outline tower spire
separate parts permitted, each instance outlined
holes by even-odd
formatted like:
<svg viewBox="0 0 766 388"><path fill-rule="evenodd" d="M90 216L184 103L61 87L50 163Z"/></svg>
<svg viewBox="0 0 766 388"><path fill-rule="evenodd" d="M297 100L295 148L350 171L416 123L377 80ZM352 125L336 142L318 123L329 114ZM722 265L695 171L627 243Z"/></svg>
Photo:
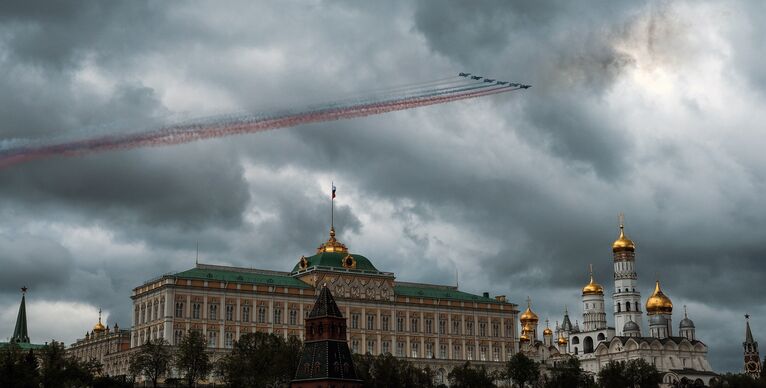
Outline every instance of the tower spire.
<svg viewBox="0 0 766 388"><path fill-rule="evenodd" d="M745 314L746 322L746 338L745 342L746 344L750 344L754 343L754 339L751 330L749 323L750 314Z"/></svg>
<svg viewBox="0 0 766 388"><path fill-rule="evenodd" d="M25 286L21 288L22 294L22 298L17 317L16 323L13 334L11 338L10 342L23 343L28 343L30 342L28 334L27 323L27 319L25 305L25 296L27 289Z"/></svg>

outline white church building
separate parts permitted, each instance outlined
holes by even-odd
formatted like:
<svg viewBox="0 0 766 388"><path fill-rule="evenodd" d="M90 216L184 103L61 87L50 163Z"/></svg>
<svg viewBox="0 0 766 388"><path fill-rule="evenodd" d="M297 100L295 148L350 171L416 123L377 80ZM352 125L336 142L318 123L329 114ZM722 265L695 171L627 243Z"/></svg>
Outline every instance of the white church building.
<svg viewBox="0 0 766 388"><path fill-rule="evenodd" d="M643 305L637 282L638 278L635 265L635 243L625 235L624 225L621 220L619 236L612 245L614 270L614 291L612 295L612 308L615 327L608 326L606 315L606 305L603 287L594 281L592 270L589 283L582 288L582 328L579 321L572 325L568 311L565 311L562 323L555 326L555 342L551 328L544 329L542 342L536 339L537 316L532 311L530 305L520 317L522 329L520 349L538 361L555 362L557 358L571 356L579 359L584 370L595 375L610 361L625 361L642 358L647 362L656 366L662 375L663 386L672 387L687 382L709 385L716 376L707 359L708 347L696 337L694 322L687 316L686 307L676 333L672 324L673 302L662 290L660 282L656 281L653 293ZM644 306L647 318L648 332L641 330L644 319Z"/></svg>

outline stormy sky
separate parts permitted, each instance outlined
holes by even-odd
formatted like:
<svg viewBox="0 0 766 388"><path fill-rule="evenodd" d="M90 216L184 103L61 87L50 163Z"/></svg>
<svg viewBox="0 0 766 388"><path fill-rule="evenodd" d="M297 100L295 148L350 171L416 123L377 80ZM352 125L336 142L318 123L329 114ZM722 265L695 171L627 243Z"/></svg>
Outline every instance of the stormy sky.
<svg viewBox="0 0 766 388"><path fill-rule="evenodd" d="M617 236L617 213L625 212L627 234L636 241L640 290L645 301L658 278L675 305L674 327L687 307L716 371L741 370L745 312L751 314L755 338L766 342L765 265L766 210L762 197L765 190L766 56L764 2L692 1L686 2L454 1L102 2L98 1L56 2L5 1L0 8L0 147L21 140L45 141L68 136L150 128L174 120L237 112L255 112L338 98L383 87L431 80L466 71L534 85L525 91L359 119L319 124L186 144L36 161L0 170L0 332L3 341L12 333L22 285L28 286L28 312L32 341L75 341L94 325L101 307L108 324L130 325L130 290L152 277L193 267L197 241L201 262L286 270L328 237L330 182L338 187L336 222L340 240L401 280L454 285L456 270L463 291L504 294L521 306L528 295L541 319L560 320L566 304L574 320L580 318L580 288L586 283L588 263L611 295L611 243Z"/></svg>

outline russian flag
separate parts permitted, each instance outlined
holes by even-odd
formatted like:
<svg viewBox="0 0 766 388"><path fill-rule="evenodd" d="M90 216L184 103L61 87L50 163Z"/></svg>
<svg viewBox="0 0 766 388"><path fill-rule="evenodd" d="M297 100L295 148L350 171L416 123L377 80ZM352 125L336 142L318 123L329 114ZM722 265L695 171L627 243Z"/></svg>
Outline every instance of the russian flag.
<svg viewBox="0 0 766 388"><path fill-rule="evenodd" d="M332 187L332 199L335 199L336 197L336 187L333 182Z"/></svg>

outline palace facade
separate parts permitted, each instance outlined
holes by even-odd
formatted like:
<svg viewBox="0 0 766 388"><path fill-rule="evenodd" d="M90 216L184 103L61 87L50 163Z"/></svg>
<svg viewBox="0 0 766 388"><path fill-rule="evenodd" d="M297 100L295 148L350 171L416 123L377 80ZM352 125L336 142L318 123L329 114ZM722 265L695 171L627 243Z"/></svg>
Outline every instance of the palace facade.
<svg viewBox="0 0 766 388"><path fill-rule="evenodd" d="M352 353L390 354L437 370L437 380L446 381L446 375L453 366L469 361L483 363L492 368L500 368L518 349L516 330L518 309L516 305L506 300L505 296L476 295L464 292L453 286L404 282L397 280L394 273L379 271L369 259L361 255L350 253L347 247L336 239L335 230L331 227L329 239L318 247L313 255L300 257L291 271L278 271L200 264L188 270L159 277L135 288L132 293L133 319L130 337L130 348L136 348L150 339L162 338L175 346L189 329L201 332L212 350L227 351L242 334L258 331L305 339L304 321L323 285L329 288L348 323L347 337Z"/></svg>

